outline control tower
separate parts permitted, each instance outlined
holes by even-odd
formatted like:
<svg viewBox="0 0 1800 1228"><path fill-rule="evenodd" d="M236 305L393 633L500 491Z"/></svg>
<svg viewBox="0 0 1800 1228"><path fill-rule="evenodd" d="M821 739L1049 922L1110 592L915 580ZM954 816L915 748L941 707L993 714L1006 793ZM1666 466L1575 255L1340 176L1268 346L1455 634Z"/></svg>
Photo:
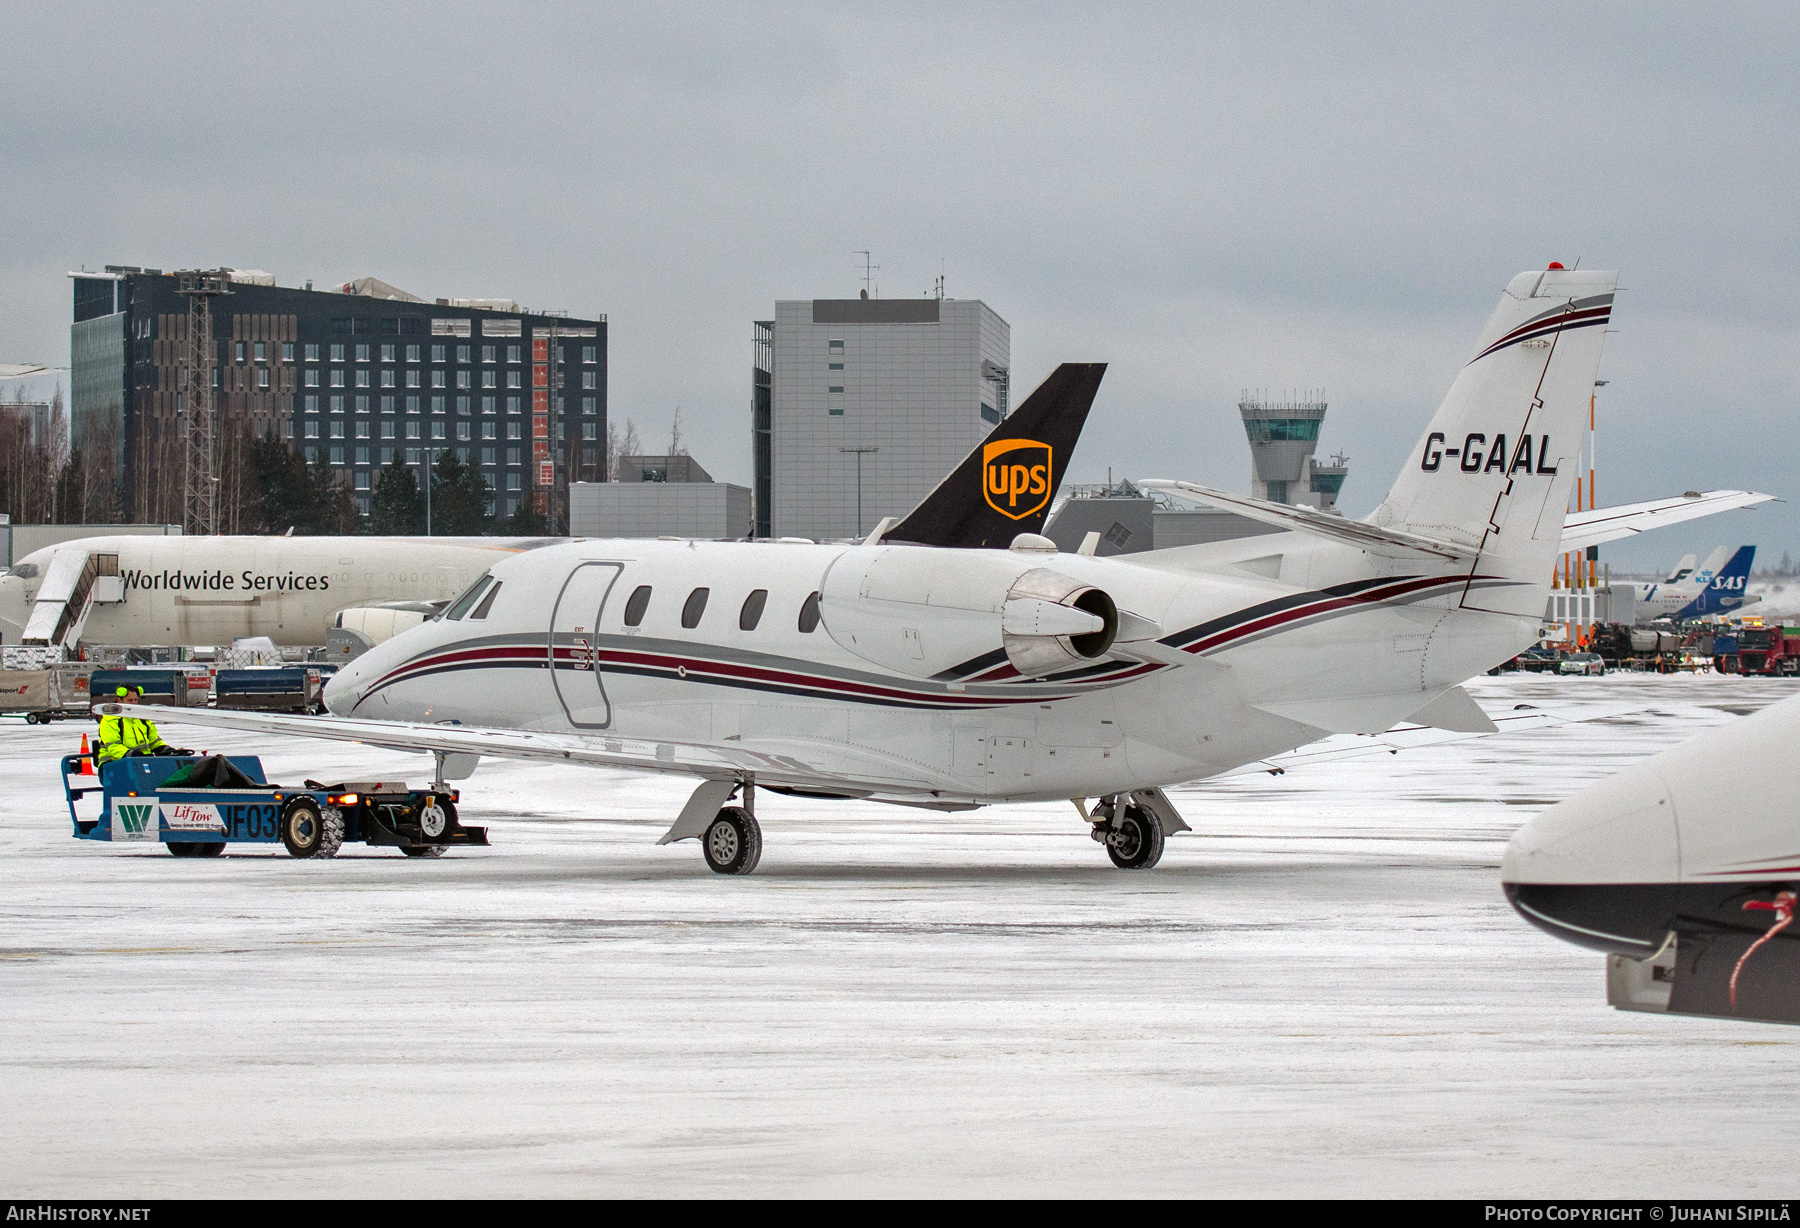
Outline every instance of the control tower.
<svg viewBox="0 0 1800 1228"><path fill-rule="evenodd" d="M1246 390L1240 398L1239 409L1252 454L1252 497L1332 511L1346 475L1348 457L1334 456L1329 464L1316 464L1313 458L1327 405L1321 393L1309 393L1298 398L1279 401L1253 396Z"/></svg>

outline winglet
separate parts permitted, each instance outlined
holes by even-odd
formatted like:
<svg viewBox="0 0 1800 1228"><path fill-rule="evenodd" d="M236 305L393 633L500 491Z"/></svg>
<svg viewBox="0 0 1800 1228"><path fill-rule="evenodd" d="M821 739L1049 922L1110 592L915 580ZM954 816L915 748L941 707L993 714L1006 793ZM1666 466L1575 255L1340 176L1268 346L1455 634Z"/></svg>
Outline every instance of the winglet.
<svg viewBox="0 0 1800 1228"><path fill-rule="evenodd" d="M909 514L885 533L884 539L937 546L972 548L1005 548L1020 533L1041 533L1106 368L1104 363L1063 363Z"/></svg>

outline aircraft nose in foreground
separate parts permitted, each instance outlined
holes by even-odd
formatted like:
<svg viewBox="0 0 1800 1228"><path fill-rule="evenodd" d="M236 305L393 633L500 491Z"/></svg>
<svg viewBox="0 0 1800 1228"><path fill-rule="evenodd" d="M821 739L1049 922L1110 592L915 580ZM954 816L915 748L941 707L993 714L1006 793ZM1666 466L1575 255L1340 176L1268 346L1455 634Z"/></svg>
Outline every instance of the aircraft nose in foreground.
<svg viewBox="0 0 1800 1228"><path fill-rule="evenodd" d="M1680 855L1675 802L1659 771L1639 764L1550 808L1519 831L1508 845L1501 873L1509 901L1529 921L1557 937L1589 948L1640 957L1659 946L1671 925L1676 902Z"/></svg>

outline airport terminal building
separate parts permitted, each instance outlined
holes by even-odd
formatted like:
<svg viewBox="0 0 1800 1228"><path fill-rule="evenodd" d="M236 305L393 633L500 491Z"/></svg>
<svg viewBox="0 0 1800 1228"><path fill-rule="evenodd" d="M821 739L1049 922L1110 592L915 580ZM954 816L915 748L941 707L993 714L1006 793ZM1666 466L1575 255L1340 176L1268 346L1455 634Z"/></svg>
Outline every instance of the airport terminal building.
<svg viewBox="0 0 1800 1228"><path fill-rule="evenodd" d="M756 536L830 540L869 533L884 516L902 517L927 495L1009 411L1010 326L982 301L924 298L777 301L774 320L755 322L753 378L753 442Z"/></svg>
<svg viewBox="0 0 1800 1228"><path fill-rule="evenodd" d="M565 507L569 482L606 480L607 321L528 312L509 300L421 299L367 277L326 292L275 286L268 274L234 270L228 292L212 302L212 326L217 352L213 375L219 430L285 437L296 451L341 470L366 514L378 469L393 460L420 468L448 450L479 467L495 494L494 513L508 516L523 505ZM183 436L180 352L189 314L176 277L160 270L108 265L103 273L72 272L71 444L112 453L124 485L124 507L139 519L181 520Z"/></svg>

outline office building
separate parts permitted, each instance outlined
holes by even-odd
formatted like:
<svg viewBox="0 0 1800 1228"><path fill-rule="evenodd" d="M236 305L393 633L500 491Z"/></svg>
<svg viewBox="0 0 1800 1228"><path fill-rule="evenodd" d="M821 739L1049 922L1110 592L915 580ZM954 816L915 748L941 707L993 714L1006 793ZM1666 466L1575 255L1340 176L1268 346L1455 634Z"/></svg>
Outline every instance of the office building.
<svg viewBox="0 0 1800 1228"><path fill-rule="evenodd" d="M212 329L217 352L212 374L218 431L278 437L342 473L365 513L378 469L395 458L421 469L447 450L478 467L493 489L498 516L531 506L561 520L569 481L604 479L607 397L607 324L604 316L586 320L526 311L503 299L421 299L369 277L327 292L276 286L268 273L229 270L229 292L211 301ZM153 269L108 265L103 273L73 272L74 314L71 342L71 429L74 446L110 452L123 481L126 513L140 519L181 520L185 443L181 363L190 309L174 275Z"/></svg>
<svg viewBox="0 0 1800 1228"><path fill-rule="evenodd" d="M740 485L715 482L693 457L684 455L629 455L618 458L616 480L608 483L578 483L570 488L570 531L573 536L605 538L655 538L740 539L751 535L751 490Z"/></svg>
<svg viewBox="0 0 1800 1228"><path fill-rule="evenodd" d="M753 449L757 536L831 540L866 534L885 516L902 517L930 492L1007 413L1010 390L1010 326L980 300L861 298L778 301L773 321L756 321L753 372Z"/></svg>

